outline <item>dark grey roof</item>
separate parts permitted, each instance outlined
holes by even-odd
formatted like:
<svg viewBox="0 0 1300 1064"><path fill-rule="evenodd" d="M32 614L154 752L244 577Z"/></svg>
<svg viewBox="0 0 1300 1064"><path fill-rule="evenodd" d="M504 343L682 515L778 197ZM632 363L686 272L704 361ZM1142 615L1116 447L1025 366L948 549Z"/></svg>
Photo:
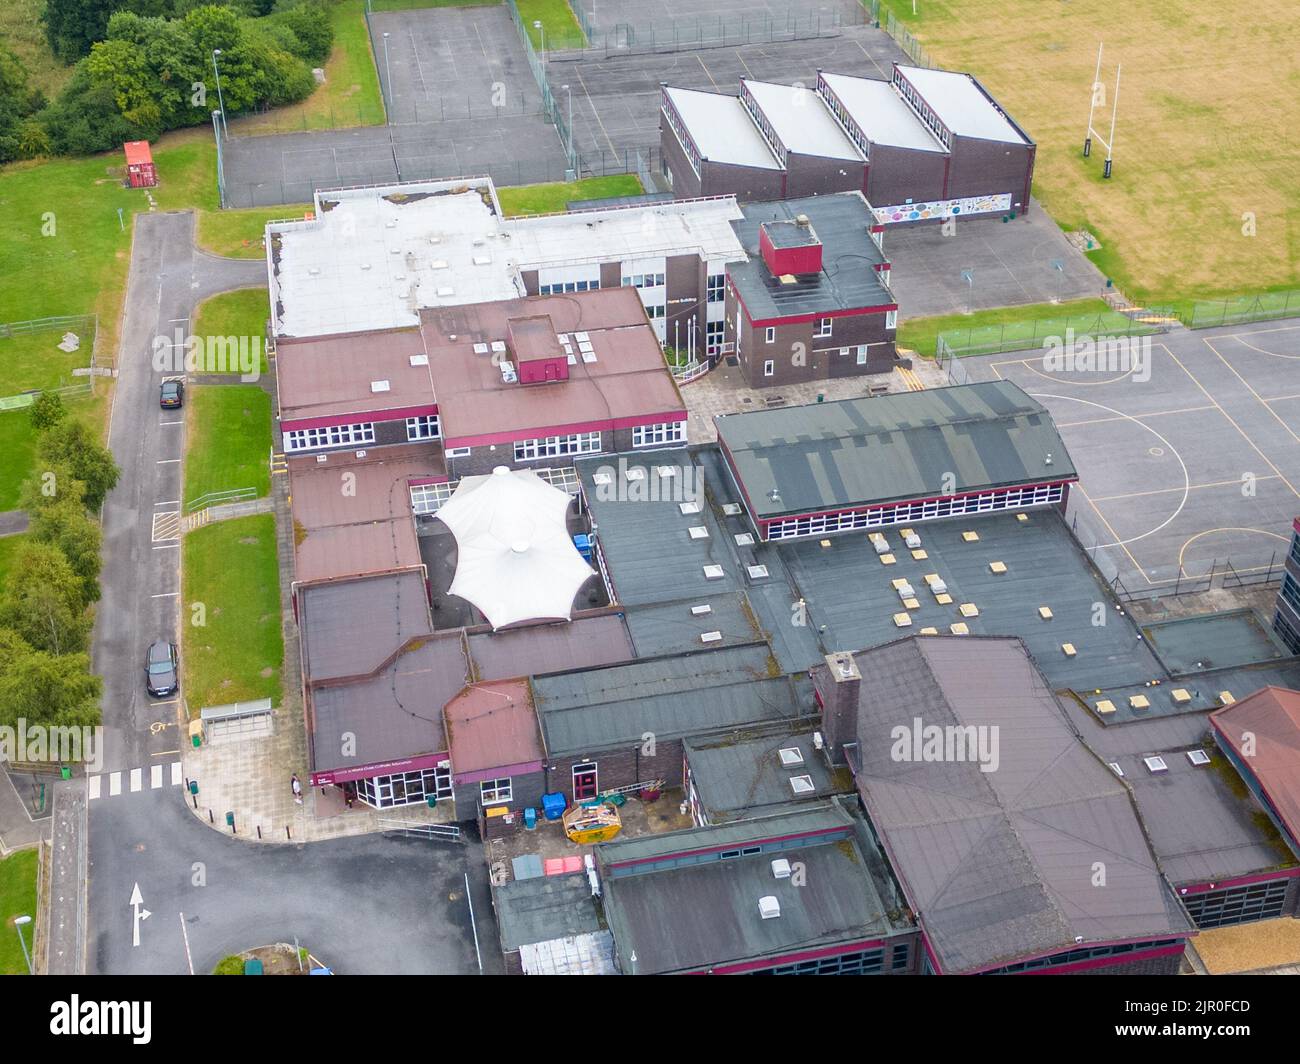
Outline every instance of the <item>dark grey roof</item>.
<svg viewBox="0 0 1300 1064"><path fill-rule="evenodd" d="M1012 382L997 381L715 417L720 440L727 450L756 517L763 518L1074 478L1075 469L1047 410Z"/></svg>
<svg viewBox="0 0 1300 1064"><path fill-rule="evenodd" d="M722 648L601 668L535 677L532 681L533 697L549 754L585 753L638 742L649 731L662 741L740 724L787 719L814 712L806 683L779 676L779 669L765 644Z"/></svg>
<svg viewBox="0 0 1300 1064"><path fill-rule="evenodd" d="M557 624L536 625L496 632L475 634L468 637L470 652L476 668L476 679L491 680L528 676L536 673L595 666L630 660L635 656L630 638L621 618L613 613L600 616L582 617Z"/></svg>
<svg viewBox="0 0 1300 1064"><path fill-rule="evenodd" d="M832 770L814 744L812 728L801 730L785 727L780 728L746 729L686 739L684 745L694 787L711 824L746 816L760 816L794 804L819 800L835 794L852 792L854 786L847 770ZM814 789L797 793L789 782L796 777L807 777ZM782 750L799 751L800 763L787 765L781 759Z"/></svg>
<svg viewBox="0 0 1300 1064"><path fill-rule="evenodd" d="M1127 788L1074 734L1055 699L1018 640L970 637L915 637L862 653L856 661L862 675L857 716L856 779L872 821L945 973L975 972L1089 943L1187 934L1192 925L1160 872ZM972 760L911 761L896 757L894 728L912 729L917 718L925 725L997 728L997 770L985 772ZM1094 884L1096 861L1105 864L1106 889Z"/></svg>
<svg viewBox="0 0 1300 1064"><path fill-rule="evenodd" d="M786 954L792 951L887 935L896 930L875 888L856 838L841 833L833 840L815 841L781 850L779 855L804 866L803 886L790 879L774 879L771 853L685 865L647 873L604 878L604 909L624 974L646 974L688 971ZM781 818L765 818L736 825L673 834L677 843L706 848L794 833L796 824ZM802 818L810 824L826 828L841 827L848 816L832 806ZM777 919L762 919L757 900L769 895L777 897L782 912ZM601 859L609 859L616 844L605 844Z"/></svg>
<svg viewBox="0 0 1300 1064"><path fill-rule="evenodd" d="M788 317L874 307L896 308L896 300L874 267L887 261L869 233L874 220L870 207L859 193L840 193L802 199L743 205L744 218L732 224L749 257L748 262L728 264L728 274L752 322ZM759 247L759 230L763 222L792 220L806 214L823 245L823 265L820 273L799 276L794 284L783 284L766 266Z"/></svg>
<svg viewBox="0 0 1300 1064"><path fill-rule="evenodd" d="M589 881L585 873L510 880L494 890L494 900L502 948L506 951L517 950L520 946L602 930L591 894Z"/></svg>
<svg viewBox="0 0 1300 1064"><path fill-rule="evenodd" d="M1196 673L1214 669L1278 661L1292 656L1254 610L1244 608L1144 625L1143 630L1155 652L1174 675Z"/></svg>
<svg viewBox="0 0 1300 1064"><path fill-rule="evenodd" d="M433 630L422 571L410 571L306 586L298 588L299 612L305 679L309 682L371 673L410 639L431 634Z"/></svg>
<svg viewBox="0 0 1300 1064"><path fill-rule="evenodd" d="M624 615L637 657L654 657L714 647L753 643L763 639L763 633L757 625L742 592L700 596L697 600L685 599L670 603L629 607ZM713 632L721 633L722 641L703 644L700 636ZM709 606L709 613L701 615L692 614L692 607Z"/></svg>

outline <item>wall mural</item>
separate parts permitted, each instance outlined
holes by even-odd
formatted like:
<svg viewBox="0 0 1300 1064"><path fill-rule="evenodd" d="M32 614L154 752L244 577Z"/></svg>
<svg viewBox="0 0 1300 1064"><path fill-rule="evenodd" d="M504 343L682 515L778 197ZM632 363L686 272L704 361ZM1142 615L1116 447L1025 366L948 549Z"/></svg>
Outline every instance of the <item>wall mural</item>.
<svg viewBox="0 0 1300 1064"><path fill-rule="evenodd" d="M1010 211L1012 203L1012 194L984 196L906 204L872 209L878 224L888 224L946 218L950 217Z"/></svg>

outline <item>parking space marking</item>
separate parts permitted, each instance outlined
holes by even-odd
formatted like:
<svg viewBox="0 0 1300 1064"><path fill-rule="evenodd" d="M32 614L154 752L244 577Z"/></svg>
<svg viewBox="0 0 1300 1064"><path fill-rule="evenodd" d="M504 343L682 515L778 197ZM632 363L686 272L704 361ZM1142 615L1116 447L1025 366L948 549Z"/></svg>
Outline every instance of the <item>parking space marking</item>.
<svg viewBox="0 0 1300 1064"><path fill-rule="evenodd" d="M167 511L153 514L152 525L152 543L166 543L178 540L180 535L181 515L179 511Z"/></svg>
<svg viewBox="0 0 1300 1064"><path fill-rule="evenodd" d="M151 599L156 599L174 597L178 597L179 593L177 592L171 592L169 593L163 593L151 595Z"/></svg>
<svg viewBox="0 0 1300 1064"><path fill-rule="evenodd" d="M178 420L174 421L160 421L159 424L161 426L170 426L181 425L184 423L183 420Z"/></svg>
<svg viewBox="0 0 1300 1064"><path fill-rule="evenodd" d="M142 788L142 770L138 768L130 770L129 783L129 788L132 793L139 792Z"/></svg>
<svg viewBox="0 0 1300 1064"><path fill-rule="evenodd" d="M176 458L177 459L159 460L155 464L174 464L179 463L182 459Z"/></svg>

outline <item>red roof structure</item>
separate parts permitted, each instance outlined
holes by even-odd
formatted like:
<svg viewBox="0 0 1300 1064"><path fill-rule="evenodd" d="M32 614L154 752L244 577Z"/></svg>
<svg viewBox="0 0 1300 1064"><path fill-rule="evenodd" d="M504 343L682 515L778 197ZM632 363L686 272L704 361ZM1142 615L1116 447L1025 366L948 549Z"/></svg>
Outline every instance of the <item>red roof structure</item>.
<svg viewBox="0 0 1300 1064"><path fill-rule="evenodd" d="M1292 846L1300 855L1300 691L1273 686L1268 686L1237 702L1213 712L1209 718L1219 743L1231 753L1238 769L1257 785L1259 793L1289 835Z"/></svg>

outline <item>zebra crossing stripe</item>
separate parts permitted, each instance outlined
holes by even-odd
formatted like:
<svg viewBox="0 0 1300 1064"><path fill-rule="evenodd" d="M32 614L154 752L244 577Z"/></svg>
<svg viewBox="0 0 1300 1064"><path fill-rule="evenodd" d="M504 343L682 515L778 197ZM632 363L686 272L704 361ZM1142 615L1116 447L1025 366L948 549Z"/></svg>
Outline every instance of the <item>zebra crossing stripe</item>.
<svg viewBox="0 0 1300 1064"><path fill-rule="evenodd" d="M178 761L171 764L171 785L178 786L182 784L182 763Z"/></svg>
<svg viewBox="0 0 1300 1064"><path fill-rule="evenodd" d="M151 789L157 789L161 787L163 783L163 766L160 764L155 764L151 766Z"/></svg>
<svg viewBox="0 0 1300 1064"><path fill-rule="evenodd" d="M139 768L130 770L130 791L133 793L140 791L142 787L142 770Z"/></svg>
<svg viewBox="0 0 1300 1064"><path fill-rule="evenodd" d="M99 798L101 794L102 780L101 776L96 775L89 778L88 783L88 800L95 800Z"/></svg>
<svg viewBox="0 0 1300 1064"><path fill-rule="evenodd" d="M122 788L121 771L111 773L109 777L109 793L110 797L120 795Z"/></svg>
<svg viewBox="0 0 1300 1064"><path fill-rule="evenodd" d="M87 776L88 784L88 800L95 800L105 797L103 790L104 775ZM165 765L155 764L150 767L150 789L162 789L165 784ZM108 797L116 796L122 793L123 788L122 771L106 774L108 781ZM133 793L143 790L143 769L137 768L129 771L129 790ZM170 764L170 786L179 786L183 785L183 762L175 761Z"/></svg>

